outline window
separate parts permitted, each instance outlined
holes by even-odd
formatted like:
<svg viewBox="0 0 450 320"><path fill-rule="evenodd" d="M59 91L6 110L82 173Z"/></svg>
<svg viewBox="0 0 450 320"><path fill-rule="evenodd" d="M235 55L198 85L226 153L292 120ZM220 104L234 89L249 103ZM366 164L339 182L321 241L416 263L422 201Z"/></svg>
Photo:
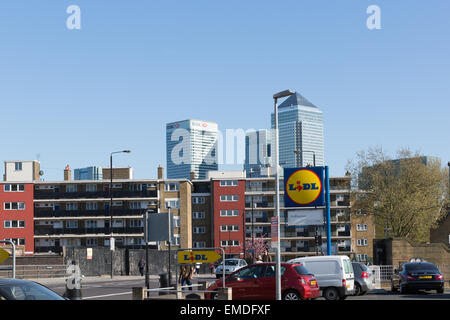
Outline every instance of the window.
<svg viewBox="0 0 450 320"><path fill-rule="evenodd" d="M70 221L66 221L66 228L73 229L78 228L78 221L74 220L68 220Z"/></svg>
<svg viewBox="0 0 450 320"><path fill-rule="evenodd" d="M129 221L130 228L131 227L135 227L133 228L139 227L143 227L144 225L144 223L142 219L133 219Z"/></svg>
<svg viewBox="0 0 450 320"><path fill-rule="evenodd" d="M221 225L221 230L222 232L231 231L239 231L239 225Z"/></svg>
<svg viewBox="0 0 450 320"><path fill-rule="evenodd" d="M69 184L67 185L66 186L66 192L76 192L77 190L77 185L73 184Z"/></svg>
<svg viewBox="0 0 450 320"><path fill-rule="evenodd" d="M364 238L360 239L357 239L357 245L360 246L367 246L368 244L368 240Z"/></svg>
<svg viewBox="0 0 450 320"><path fill-rule="evenodd" d="M22 162L15 162L15 171L22 171Z"/></svg>
<svg viewBox="0 0 450 320"><path fill-rule="evenodd" d="M141 202L131 201L133 202L129 202L129 208L132 209L141 209Z"/></svg>
<svg viewBox="0 0 450 320"><path fill-rule="evenodd" d="M220 182L220 186L238 186L238 180L221 180Z"/></svg>
<svg viewBox="0 0 450 320"><path fill-rule="evenodd" d="M4 187L4 191L7 192L21 192L25 191L25 185L23 184L5 184Z"/></svg>
<svg viewBox="0 0 450 320"><path fill-rule="evenodd" d="M239 241L237 240L222 240L221 242L221 246L224 247L235 246L233 247L239 246Z"/></svg>
<svg viewBox="0 0 450 320"><path fill-rule="evenodd" d="M204 231L207 229L203 226L199 227L193 227L193 233L196 234L203 234L207 231Z"/></svg>
<svg viewBox="0 0 450 320"><path fill-rule="evenodd" d="M173 182L171 183L166 183L165 186L165 191L172 192L179 191L179 182Z"/></svg>
<svg viewBox="0 0 450 320"><path fill-rule="evenodd" d="M193 212L193 214L192 218L195 219L205 219L205 212Z"/></svg>
<svg viewBox="0 0 450 320"><path fill-rule="evenodd" d="M4 228L25 228L25 221L23 220L8 220L4 221Z"/></svg>
<svg viewBox="0 0 450 320"><path fill-rule="evenodd" d="M165 207L167 210L170 206L171 209L179 209L179 199L166 199L165 202Z"/></svg>
<svg viewBox="0 0 450 320"><path fill-rule="evenodd" d="M193 248L206 248L206 242L193 242Z"/></svg>
<svg viewBox="0 0 450 320"><path fill-rule="evenodd" d="M73 211L78 209L78 207L77 203L66 203L66 211Z"/></svg>
<svg viewBox="0 0 450 320"><path fill-rule="evenodd" d="M368 229L367 224L357 224L356 229L358 231L367 231Z"/></svg>
<svg viewBox="0 0 450 320"><path fill-rule="evenodd" d="M98 243L97 239L93 238L87 238L86 241L86 246L97 246L98 244Z"/></svg>
<svg viewBox="0 0 450 320"><path fill-rule="evenodd" d="M86 210L97 210L98 208L98 204L94 202L87 202L86 205Z"/></svg>
<svg viewBox="0 0 450 320"><path fill-rule="evenodd" d="M239 210L220 210L220 216L224 217L229 216L239 216Z"/></svg>
<svg viewBox="0 0 450 320"><path fill-rule="evenodd" d="M86 223L86 228L97 228L97 221L91 220L87 220Z"/></svg>
<svg viewBox="0 0 450 320"><path fill-rule="evenodd" d="M173 228L178 227L180 227L180 216L174 216L173 219L173 226L172 226Z"/></svg>
<svg viewBox="0 0 450 320"><path fill-rule="evenodd" d="M192 199L192 203L195 204L204 204L205 202L205 197L193 197Z"/></svg>
<svg viewBox="0 0 450 320"><path fill-rule="evenodd" d="M97 185L95 184L86 184L86 192L96 192L97 190Z"/></svg>
<svg viewBox="0 0 450 320"><path fill-rule="evenodd" d="M25 210L25 202L5 202L4 205L4 210Z"/></svg>
<svg viewBox="0 0 450 320"><path fill-rule="evenodd" d="M223 202L238 201L238 195L221 195L220 197L220 201Z"/></svg>

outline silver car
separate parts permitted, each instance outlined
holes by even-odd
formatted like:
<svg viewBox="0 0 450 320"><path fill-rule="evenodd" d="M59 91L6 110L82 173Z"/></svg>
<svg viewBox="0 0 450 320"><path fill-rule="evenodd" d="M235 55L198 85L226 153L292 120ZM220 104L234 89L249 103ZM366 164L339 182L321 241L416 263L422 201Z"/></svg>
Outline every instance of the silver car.
<svg viewBox="0 0 450 320"><path fill-rule="evenodd" d="M374 289L374 276L371 270L364 264L360 262L352 262L352 266L354 271L355 283L355 295L363 295L365 294L370 290Z"/></svg>
<svg viewBox="0 0 450 320"><path fill-rule="evenodd" d="M225 262L225 275L231 274L232 273L238 270L243 267L247 266L247 264L245 260L241 259L226 259ZM221 278L223 275L223 263L219 264L215 270L216 278Z"/></svg>

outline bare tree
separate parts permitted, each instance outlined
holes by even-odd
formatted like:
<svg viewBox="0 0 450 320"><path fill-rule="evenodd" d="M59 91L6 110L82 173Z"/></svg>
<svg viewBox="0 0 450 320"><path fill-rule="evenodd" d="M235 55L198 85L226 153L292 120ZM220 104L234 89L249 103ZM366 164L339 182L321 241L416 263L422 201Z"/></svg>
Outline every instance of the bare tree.
<svg viewBox="0 0 450 320"><path fill-rule="evenodd" d="M417 152L413 154L407 147L397 152L396 160L392 160L382 151L381 146L364 151L357 152L356 159L348 162L347 169L352 173L352 213L375 215L376 229L378 237L382 234L391 236L408 238L416 242L429 242L430 229L435 227L440 218L445 214L445 206L448 201L447 194L447 178L439 160L434 158L425 157Z"/></svg>

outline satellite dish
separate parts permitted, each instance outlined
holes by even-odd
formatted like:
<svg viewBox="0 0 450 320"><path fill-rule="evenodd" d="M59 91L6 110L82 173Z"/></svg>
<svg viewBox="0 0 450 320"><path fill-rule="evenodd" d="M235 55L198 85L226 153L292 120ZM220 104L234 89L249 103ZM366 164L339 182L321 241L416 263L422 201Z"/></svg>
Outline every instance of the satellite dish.
<svg viewBox="0 0 450 320"><path fill-rule="evenodd" d="M40 170L39 173L40 176L43 176L44 175L44 171Z"/></svg>

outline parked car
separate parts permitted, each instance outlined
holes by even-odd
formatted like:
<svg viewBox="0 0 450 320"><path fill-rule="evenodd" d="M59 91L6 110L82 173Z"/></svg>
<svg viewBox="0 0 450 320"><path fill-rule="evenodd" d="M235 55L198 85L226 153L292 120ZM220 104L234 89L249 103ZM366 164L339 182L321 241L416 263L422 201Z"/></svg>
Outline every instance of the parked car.
<svg viewBox="0 0 450 320"><path fill-rule="evenodd" d="M288 263L297 263L302 265L308 269L316 277L323 296L326 300L343 300L348 296L354 294L354 271L349 257L344 255L336 255L334 256L320 256L296 258L288 261Z"/></svg>
<svg viewBox="0 0 450 320"><path fill-rule="evenodd" d="M247 266L247 262L245 260L235 258L237 259L226 259L225 262L225 275L228 275L238 270L243 267ZM223 277L223 265L221 262L215 269L216 278L220 278Z"/></svg>
<svg viewBox="0 0 450 320"><path fill-rule="evenodd" d="M374 288L374 283L373 285L374 277L372 271L364 264L360 262L352 262L352 266L354 271L354 281L355 287L354 294L355 296L367 294L366 293Z"/></svg>
<svg viewBox="0 0 450 320"><path fill-rule="evenodd" d="M0 279L0 300L67 300L45 286L32 281L6 278L4 279Z"/></svg>
<svg viewBox="0 0 450 320"><path fill-rule="evenodd" d="M225 287L232 287L232 300L275 300L276 296L276 282L275 273L276 263L262 263L249 265L233 273L225 278ZM283 300L298 300L315 299L320 297L320 289L315 276L308 271L305 267L299 264L295 264L281 263L281 292ZM223 279L220 279L206 289L211 292L205 294L206 299L215 299L217 296L217 289L223 286Z"/></svg>
<svg viewBox="0 0 450 320"><path fill-rule="evenodd" d="M401 294L421 290L436 290L437 292L442 294L444 291L444 278L442 274L434 264L427 262L415 262L411 263L404 263L400 272L396 269L392 278L391 279L391 291L395 292L400 291Z"/></svg>

